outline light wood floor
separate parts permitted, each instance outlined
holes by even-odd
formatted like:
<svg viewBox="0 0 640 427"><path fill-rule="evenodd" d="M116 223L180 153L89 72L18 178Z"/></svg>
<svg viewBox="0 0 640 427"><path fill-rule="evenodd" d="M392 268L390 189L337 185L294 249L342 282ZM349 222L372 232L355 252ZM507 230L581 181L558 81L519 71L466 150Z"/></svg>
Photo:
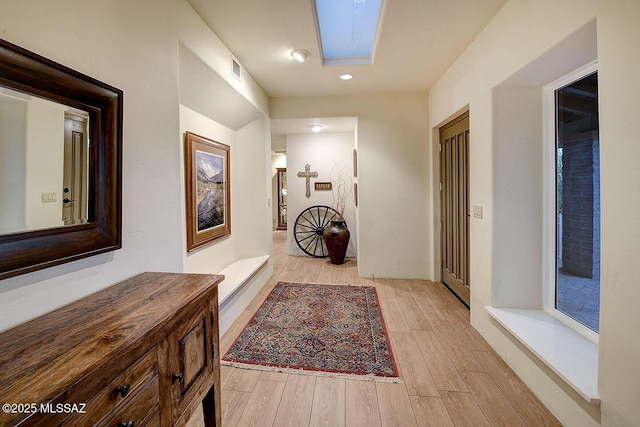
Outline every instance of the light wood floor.
<svg viewBox="0 0 640 427"><path fill-rule="evenodd" d="M241 426L393 426L510 426L560 426L558 421L469 324L469 311L441 284L420 280L358 278L355 260L350 260L342 266L334 266L325 259L286 256L286 232L274 232L274 273L267 285L221 339L221 350L225 352L278 280L342 284L375 284L403 383L387 383L254 371L223 366L221 371L223 427Z"/></svg>

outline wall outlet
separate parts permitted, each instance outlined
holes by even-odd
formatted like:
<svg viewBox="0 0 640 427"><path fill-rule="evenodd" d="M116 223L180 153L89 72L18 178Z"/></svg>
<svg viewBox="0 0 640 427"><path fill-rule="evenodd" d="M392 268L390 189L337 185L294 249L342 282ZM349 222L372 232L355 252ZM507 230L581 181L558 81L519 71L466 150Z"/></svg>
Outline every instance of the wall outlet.
<svg viewBox="0 0 640 427"><path fill-rule="evenodd" d="M473 217L475 218L482 219L483 217L483 207L481 206L475 206L474 204L473 209Z"/></svg>
<svg viewBox="0 0 640 427"><path fill-rule="evenodd" d="M41 202L43 203L56 202L56 193L54 192L44 192L42 193L41 194Z"/></svg>

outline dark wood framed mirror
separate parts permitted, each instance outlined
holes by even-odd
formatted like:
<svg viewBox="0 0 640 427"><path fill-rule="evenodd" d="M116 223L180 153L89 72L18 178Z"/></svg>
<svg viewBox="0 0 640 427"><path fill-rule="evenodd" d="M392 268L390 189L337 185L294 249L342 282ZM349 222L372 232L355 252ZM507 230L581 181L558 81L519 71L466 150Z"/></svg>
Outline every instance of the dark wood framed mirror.
<svg viewBox="0 0 640 427"><path fill-rule="evenodd" d="M0 113L8 113L4 117L0 115L0 171L0 280L10 277L122 248L122 233L122 137L123 91L0 39ZM61 153L66 143L62 140L65 133L71 134L73 156ZM84 123L82 131L65 131L67 127L75 126L80 122ZM76 165L69 168L66 158L76 156ZM63 170L70 169L71 180L62 179ZM75 180L82 188L74 193L70 187ZM18 123L16 130L9 127L10 123ZM78 207L75 214L70 214L74 205ZM26 172L36 171L35 178Z"/></svg>

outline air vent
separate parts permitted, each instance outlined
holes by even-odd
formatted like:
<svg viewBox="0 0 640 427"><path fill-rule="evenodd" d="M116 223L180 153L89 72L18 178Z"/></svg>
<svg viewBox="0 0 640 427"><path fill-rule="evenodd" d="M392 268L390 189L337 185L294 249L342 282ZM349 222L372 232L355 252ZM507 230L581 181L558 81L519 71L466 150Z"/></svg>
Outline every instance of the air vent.
<svg viewBox="0 0 640 427"><path fill-rule="evenodd" d="M233 57L232 58L232 70L231 68L232 73L236 78L240 79L241 77L241 72L240 65L237 60Z"/></svg>

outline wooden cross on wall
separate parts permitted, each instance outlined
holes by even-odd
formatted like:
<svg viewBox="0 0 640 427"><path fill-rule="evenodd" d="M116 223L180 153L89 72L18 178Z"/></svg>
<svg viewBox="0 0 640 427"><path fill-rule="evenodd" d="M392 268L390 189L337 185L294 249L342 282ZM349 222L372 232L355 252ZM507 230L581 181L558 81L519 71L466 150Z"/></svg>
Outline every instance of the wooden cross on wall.
<svg viewBox="0 0 640 427"><path fill-rule="evenodd" d="M310 198L311 193L310 190L310 178L317 178L318 176L318 172L310 172L310 165L306 163L305 167L305 171L303 172L298 172L297 175L299 177L306 178L306 198Z"/></svg>

